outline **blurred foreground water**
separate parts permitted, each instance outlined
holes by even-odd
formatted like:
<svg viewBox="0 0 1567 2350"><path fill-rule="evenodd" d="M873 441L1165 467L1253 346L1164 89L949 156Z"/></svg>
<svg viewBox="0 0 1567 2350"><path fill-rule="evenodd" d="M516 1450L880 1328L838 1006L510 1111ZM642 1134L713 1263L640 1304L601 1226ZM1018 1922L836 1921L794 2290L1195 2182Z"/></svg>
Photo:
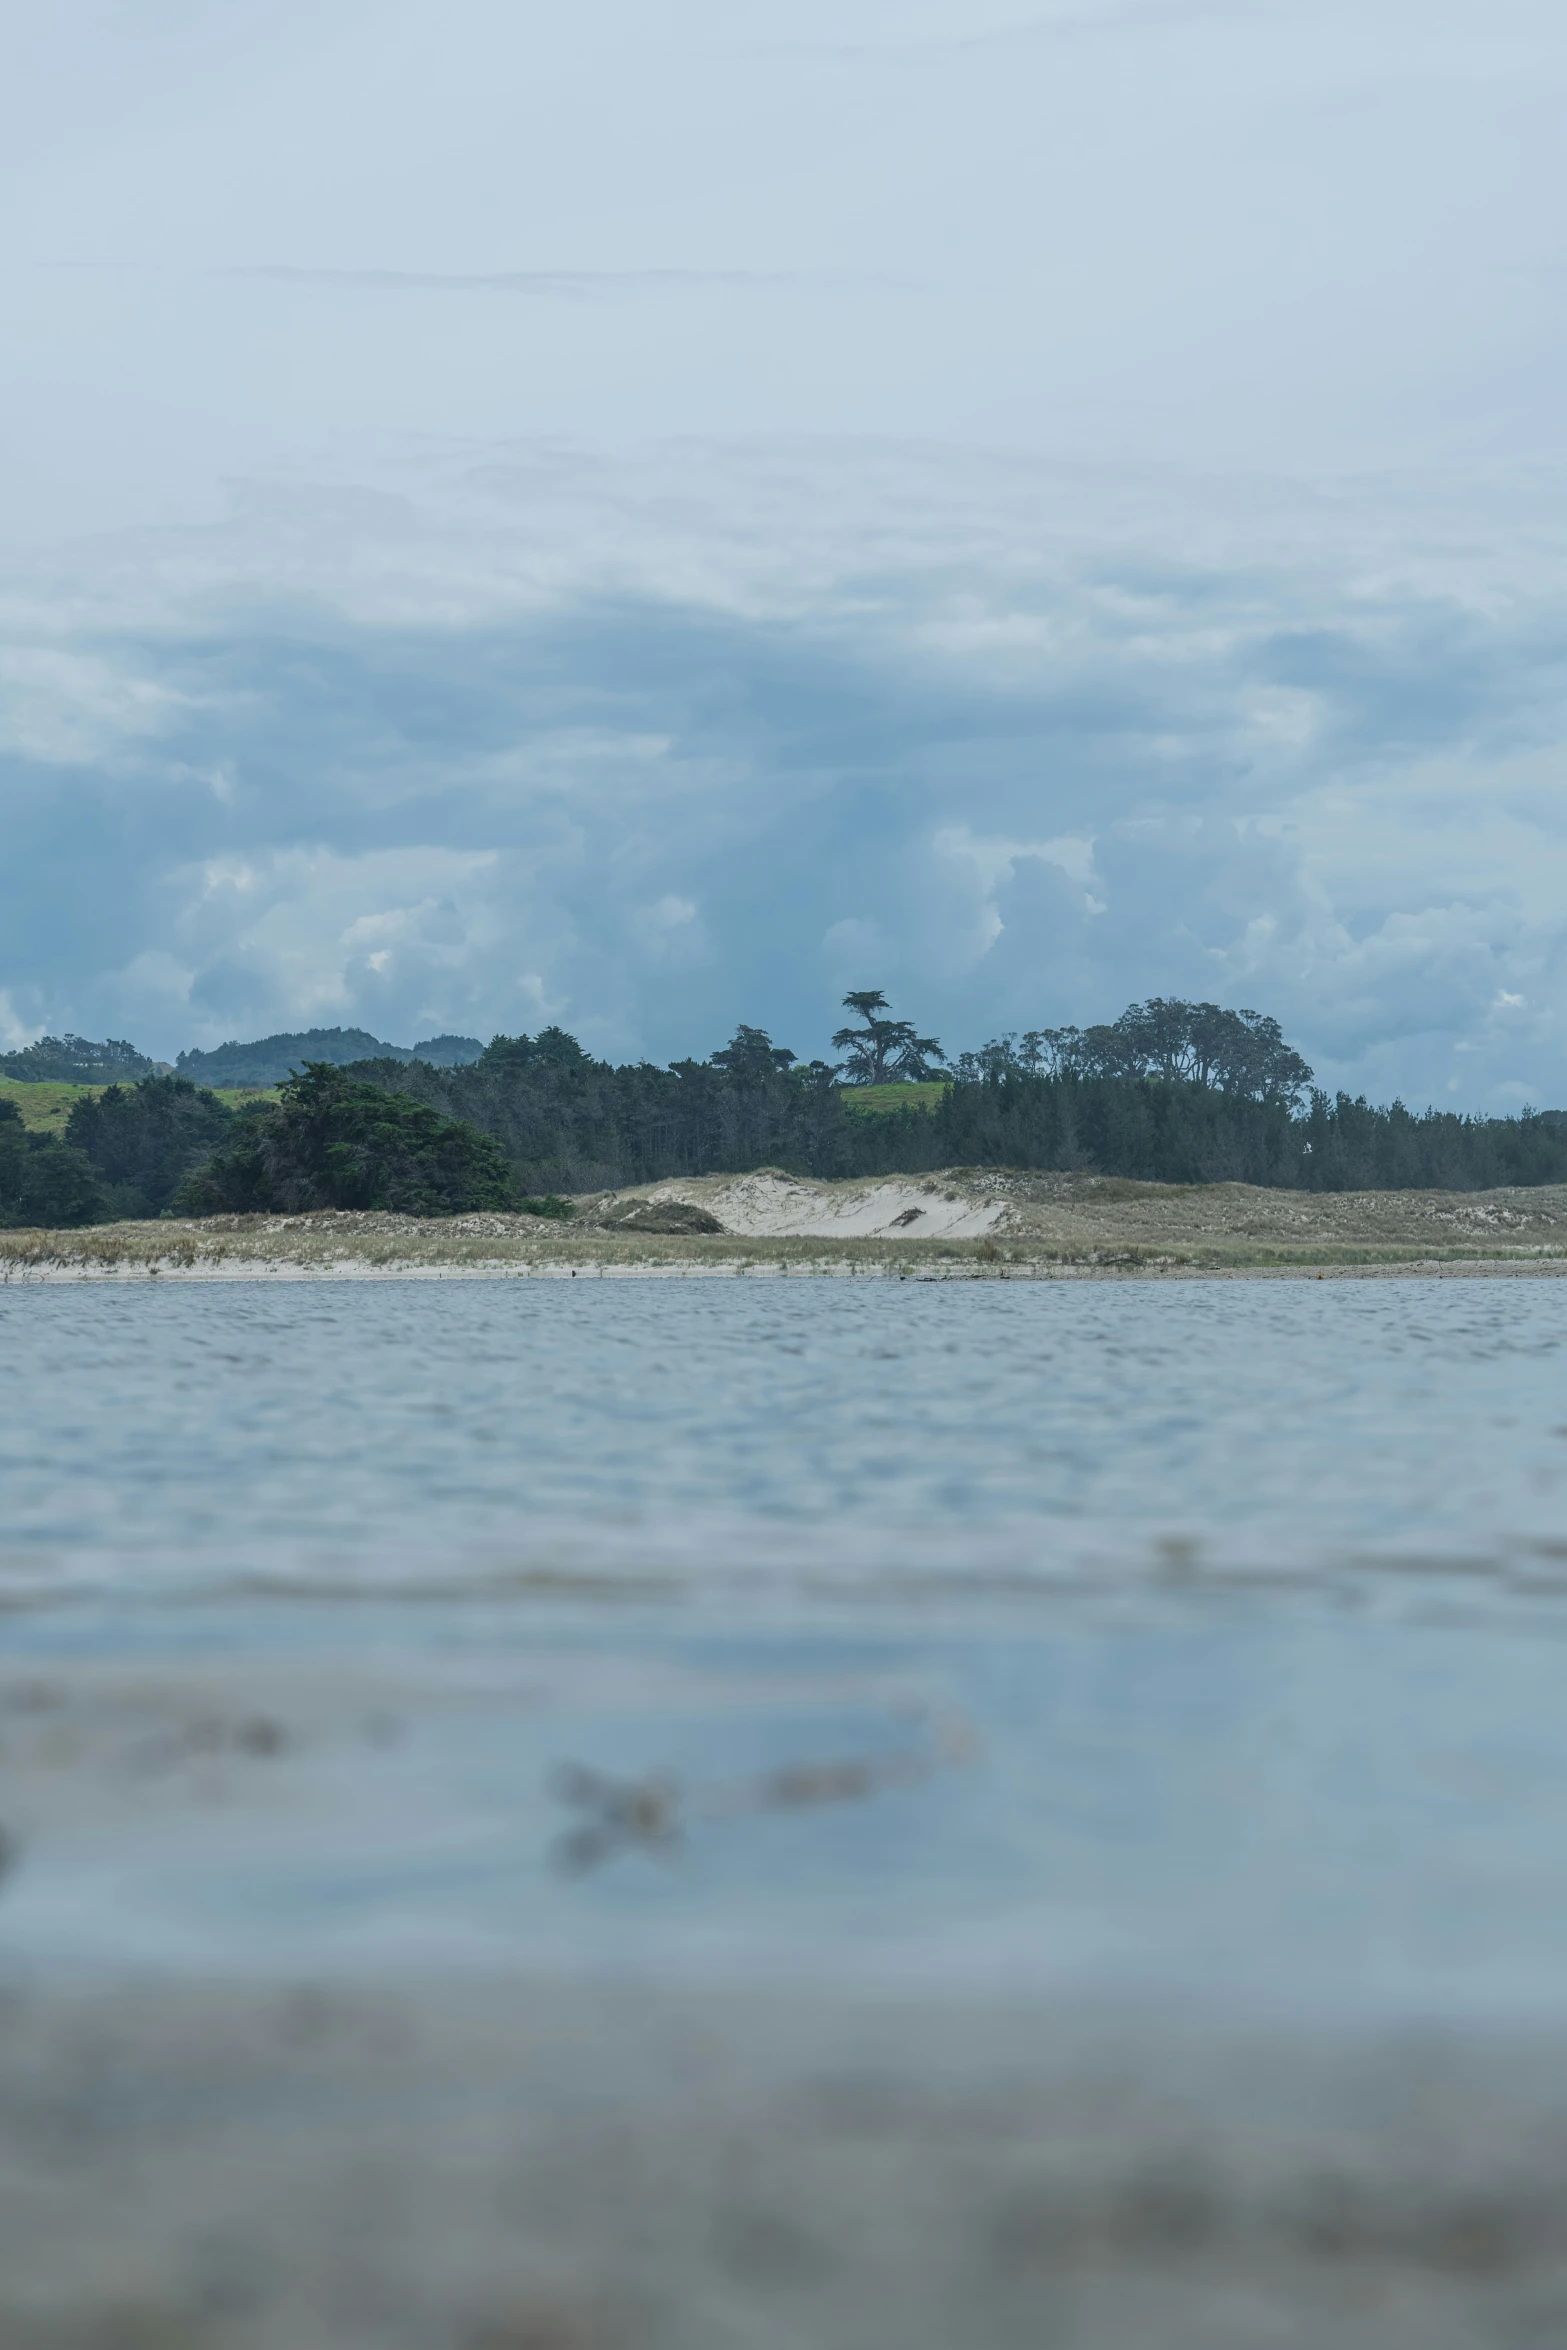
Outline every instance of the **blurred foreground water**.
<svg viewBox="0 0 1567 2350"><path fill-rule="evenodd" d="M0 2343L582 2349L981 2344L1542 2344L1567 2338L1567 1418L1562 1289L1552 1281L1184 1284L504 1283L7 1289L0 1304Z"/></svg>

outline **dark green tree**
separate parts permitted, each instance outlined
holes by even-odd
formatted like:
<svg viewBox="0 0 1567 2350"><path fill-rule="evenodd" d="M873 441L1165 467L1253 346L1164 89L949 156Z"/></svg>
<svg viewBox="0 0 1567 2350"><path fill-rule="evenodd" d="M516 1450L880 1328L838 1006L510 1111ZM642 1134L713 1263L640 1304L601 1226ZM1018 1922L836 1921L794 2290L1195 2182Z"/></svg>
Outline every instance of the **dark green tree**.
<svg viewBox="0 0 1567 2350"><path fill-rule="evenodd" d="M796 1064L792 1049L773 1046L768 1032L741 1023L729 1044L711 1055L712 1065L738 1081L765 1082L789 1071Z"/></svg>
<svg viewBox="0 0 1567 2350"><path fill-rule="evenodd" d="M476 1066L486 1072L545 1069L576 1074L591 1066L589 1057L576 1039L556 1025L540 1030L536 1037L496 1035L483 1050Z"/></svg>
<svg viewBox="0 0 1567 2350"><path fill-rule="evenodd" d="M155 1075L131 1087L111 1086L98 1096L84 1096L73 1105L66 1127L67 1139L85 1152L103 1182L109 1217L116 1219L152 1218L170 1208L185 1176L224 1147L234 1115L210 1090L198 1090L187 1078Z"/></svg>
<svg viewBox="0 0 1567 2350"><path fill-rule="evenodd" d="M14 1102L0 1098L0 1228L80 1227L100 1220L105 1202L94 1170L82 1150L51 1135L27 1131Z"/></svg>
<svg viewBox="0 0 1567 2350"><path fill-rule="evenodd" d="M322 1209L391 1210L421 1216L442 1216L517 1205L507 1157L493 1138L401 1092L394 1093L326 1064L312 1064L282 1086L277 1105L249 1107L239 1114L226 1147L184 1182L175 1204L186 1213L306 1212Z"/></svg>
<svg viewBox="0 0 1567 2350"><path fill-rule="evenodd" d="M842 1027L832 1038L833 1047L846 1053L843 1073L851 1084L868 1086L894 1082L923 1082L935 1076L945 1056L937 1039L918 1037L912 1023L884 1017L890 1008L882 990L854 991L842 998L844 1007L857 1013L863 1024L860 1028Z"/></svg>
<svg viewBox="0 0 1567 2350"><path fill-rule="evenodd" d="M1020 1042L1010 1035L959 1057L953 1073L967 1081L1014 1074L1188 1082L1251 1100L1296 1103L1313 1076L1310 1067L1284 1039L1277 1021L1258 1012L1154 997L1128 1007L1115 1022L1084 1028L1066 1027L1028 1032Z"/></svg>
<svg viewBox="0 0 1567 2350"><path fill-rule="evenodd" d="M1210 1002L1190 1003L1175 999L1154 998L1128 1007L1113 1026L1121 1065L1114 1073L1156 1076L1172 1082L1183 1079L1254 1099L1296 1100L1310 1081L1313 1071L1283 1038L1277 1021L1253 1010L1232 1010Z"/></svg>

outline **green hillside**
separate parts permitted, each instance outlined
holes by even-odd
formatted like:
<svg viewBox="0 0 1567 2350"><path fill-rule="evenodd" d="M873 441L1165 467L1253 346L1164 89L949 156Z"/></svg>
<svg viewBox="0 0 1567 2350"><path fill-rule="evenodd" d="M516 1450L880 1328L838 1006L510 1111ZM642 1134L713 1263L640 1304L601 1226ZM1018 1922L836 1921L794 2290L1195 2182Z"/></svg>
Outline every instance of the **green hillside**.
<svg viewBox="0 0 1567 2350"><path fill-rule="evenodd" d="M0 1097L15 1103L24 1126L34 1131L62 1134L73 1104L80 1098L96 1096L106 1090L105 1086L46 1081L32 1082L0 1078ZM215 1088L218 1098L233 1109L253 1100L269 1097L271 1089Z"/></svg>
<svg viewBox="0 0 1567 2350"><path fill-rule="evenodd" d="M849 1109L859 1112L884 1112L902 1109L934 1108L947 1090L946 1079L920 1083L896 1082L873 1086L849 1086L840 1088L841 1098Z"/></svg>

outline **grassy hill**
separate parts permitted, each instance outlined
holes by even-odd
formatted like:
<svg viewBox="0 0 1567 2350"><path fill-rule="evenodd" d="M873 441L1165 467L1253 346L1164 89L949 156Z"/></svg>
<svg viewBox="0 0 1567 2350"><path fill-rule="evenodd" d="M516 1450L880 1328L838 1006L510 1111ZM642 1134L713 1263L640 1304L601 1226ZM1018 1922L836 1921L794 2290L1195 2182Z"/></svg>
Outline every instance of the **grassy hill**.
<svg viewBox="0 0 1567 2350"><path fill-rule="evenodd" d="M48 1081L34 1082L0 1078L0 1097L15 1102L24 1125L32 1130L62 1134L73 1103L79 1098L103 1092L105 1087ZM840 1089L845 1105L853 1111L863 1113L934 1107L947 1087L943 1080L920 1084L895 1083L871 1087L847 1087ZM218 1098L233 1108L269 1095L277 1089L215 1087Z"/></svg>
<svg viewBox="0 0 1567 2350"><path fill-rule="evenodd" d="M841 1097L848 1108L857 1112L883 1112L909 1108L933 1108L947 1089L947 1080L937 1080L924 1083L892 1083L876 1086L852 1086L840 1088Z"/></svg>
<svg viewBox="0 0 1567 2350"><path fill-rule="evenodd" d="M73 1103L80 1098L96 1096L106 1090L105 1086L46 1081L32 1082L0 1078L0 1097L15 1103L24 1126L34 1131L63 1134ZM259 1089L215 1088L219 1099L232 1107L266 1096Z"/></svg>

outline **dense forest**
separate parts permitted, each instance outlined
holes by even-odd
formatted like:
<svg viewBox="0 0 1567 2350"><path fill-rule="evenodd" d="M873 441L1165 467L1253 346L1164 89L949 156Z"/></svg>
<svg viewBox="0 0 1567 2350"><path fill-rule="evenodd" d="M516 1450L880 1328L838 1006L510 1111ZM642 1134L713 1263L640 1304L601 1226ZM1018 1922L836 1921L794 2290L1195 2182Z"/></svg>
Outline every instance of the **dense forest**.
<svg viewBox="0 0 1567 2350"><path fill-rule="evenodd" d="M508 1209L522 1204L506 1156L491 1136L413 1100L320 1063L285 1083L277 1105L248 1109L232 1119L232 1130L212 1158L189 1174L175 1201L181 1211L195 1216L264 1211L304 1213L326 1208L396 1211L418 1216L445 1216L478 1209Z"/></svg>
<svg viewBox="0 0 1567 2350"><path fill-rule="evenodd" d="M470 1067L442 1070L380 1061L359 1065L353 1075L413 1097L498 1139L525 1189L537 1193L600 1190L668 1175L736 1171L772 1163L815 1174L846 1175L863 1171L859 1119L845 1106L835 1072L823 1064L803 1066L756 1029L742 1028L728 1046L705 1062L617 1065L594 1060L565 1032L551 1027L536 1037L496 1038Z"/></svg>
<svg viewBox="0 0 1567 2350"><path fill-rule="evenodd" d="M1314 1191L1441 1188L1461 1190L1567 1181L1567 1115L1556 1111L1486 1119L1429 1109L1416 1114L1400 1103L1378 1108L1359 1097L1313 1091L1305 1107L1222 1092L1191 1079L1089 1077L1004 1072L955 1083L929 1117L939 1156L928 1164L975 1164L1099 1172L1173 1184L1230 1181Z"/></svg>
<svg viewBox="0 0 1567 2350"><path fill-rule="evenodd" d="M233 1115L215 1095L176 1077L152 1076L129 1088L114 1084L98 1095L84 1095L71 1106L64 1138L87 1158L103 1191L106 1219L149 1219L169 1208L186 1175L224 1145Z"/></svg>
<svg viewBox="0 0 1567 2350"><path fill-rule="evenodd" d="M0 1102L0 1224L78 1224L113 1218L385 1206L428 1216L499 1207L568 1214L563 1194L769 1166L829 1179L974 1166L1090 1172L1167 1183L1239 1182L1321 1191L1398 1188L1471 1189L1567 1181L1567 1112L1484 1118L1324 1093L1273 1020L1254 1012L1152 998L1103 1027L1043 1029L1003 1038L954 1059L891 1014L879 991L845 999L860 1023L834 1037L843 1062L806 1062L748 1025L706 1060L618 1065L594 1059L564 1030L495 1039L472 1060L449 1063L382 1052L344 1067L319 1060L238 1113L184 1075L147 1074L75 1101L63 1138L26 1133L11 1104ZM134 1048L63 1039L59 1052L119 1068Z"/></svg>
<svg viewBox="0 0 1567 2350"><path fill-rule="evenodd" d="M746 1027L710 1061L617 1066L592 1059L563 1031L493 1041L473 1066L439 1072L422 1065L364 1064L353 1074L415 1098L496 1137L527 1189L570 1192L773 1165L823 1178L923 1171L960 1164L1091 1172L1178 1183L1233 1181L1304 1189L1457 1188L1567 1181L1567 1116L1557 1111L1488 1119L1432 1110L1419 1113L1310 1089L1311 1070L1264 1015L1154 999L1100 1029L1042 1031L997 1041L950 1064L952 1078L936 1101L906 1107L860 1106L835 1065L797 1062L762 1031ZM925 1076L940 1047L909 1032L897 1050L916 1050ZM872 1083L887 1061L866 1047L860 1061Z"/></svg>

